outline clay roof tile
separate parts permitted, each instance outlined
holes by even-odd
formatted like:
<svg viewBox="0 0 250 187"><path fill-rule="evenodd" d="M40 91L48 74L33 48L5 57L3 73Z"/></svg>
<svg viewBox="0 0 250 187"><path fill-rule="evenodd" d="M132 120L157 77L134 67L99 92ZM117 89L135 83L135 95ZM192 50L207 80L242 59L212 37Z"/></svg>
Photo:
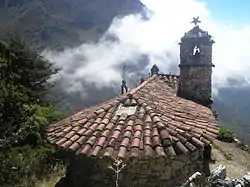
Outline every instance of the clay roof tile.
<svg viewBox="0 0 250 187"><path fill-rule="evenodd" d="M211 143L217 136L219 132L219 126L212 110L191 101L181 98L176 95L176 90L178 82L178 76L172 75L155 75L146 80L136 88L132 90L127 94L120 95L115 98L98 105L83 110L70 117L63 120L48 127L46 133L48 140L60 148L69 149L80 155L99 157L113 157L117 156L122 158L131 157L163 157L168 156L169 159L179 154L191 154L196 151L202 150L204 146ZM121 115L117 115L117 110L120 105L128 106L128 112L133 106L137 106L135 113L127 113L125 112Z"/></svg>
<svg viewBox="0 0 250 187"><path fill-rule="evenodd" d="M126 147L121 147L119 148L118 157L121 158L125 158L126 152L127 151Z"/></svg>
<svg viewBox="0 0 250 187"><path fill-rule="evenodd" d="M136 147L139 148L140 146L140 139L139 138L135 138L132 140L131 147L132 148Z"/></svg>
<svg viewBox="0 0 250 187"><path fill-rule="evenodd" d="M93 150L90 156L97 157L100 153L102 149L102 147L100 146L95 146L93 149Z"/></svg>

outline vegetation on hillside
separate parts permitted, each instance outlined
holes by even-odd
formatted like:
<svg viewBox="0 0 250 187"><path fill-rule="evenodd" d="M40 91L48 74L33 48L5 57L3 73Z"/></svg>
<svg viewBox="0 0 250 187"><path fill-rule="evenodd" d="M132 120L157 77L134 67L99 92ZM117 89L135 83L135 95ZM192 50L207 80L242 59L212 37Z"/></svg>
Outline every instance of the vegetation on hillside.
<svg viewBox="0 0 250 187"><path fill-rule="evenodd" d="M224 128L225 127L229 129L243 142L250 145L249 132L250 134L250 126L249 121L250 119L248 113L249 104L248 97L246 93L249 93L250 87L246 87L246 88L231 89L227 88L223 89L220 90L220 99L216 98L215 99L214 104L214 108L218 113L220 121L220 122Z"/></svg>
<svg viewBox="0 0 250 187"><path fill-rule="evenodd" d="M47 94L51 85L49 78L58 71L53 65L35 52L28 48L29 47L18 38L14 36L5 41L0 41L0 128L0 156L1 160L0 167L0 186L13 186L18 184L20 186L27 178L25 186L33 186L34 180L50 173L58 164L54 157L54 150L45 143L44 131L47 125L65 116L53 108L54 102L47 99Z"/></svg>
<svg viewBox="0 0 250 187"><path fill-rule="evenodd" d="M47 48L53 48L60 49L67 47L75 46L89 41L94 42L106 31L114 18L118 16L124 16L133 13L143 12L145 8L139 0L95 0L91 1L87 0L76 0L72 1L64 0L6 0L0 2L0 38L4 37L7 32L15 32L24 38L32 48L36 48L40 50ZM248 135L250 132L249 117L248 113L250 104L248 98L250 86L240 88L236 87L222 88L219 89L219 97L215 96L214 108L218 111L219 117L222 122L226 123L231 130L238 135L243 142L250 144ZM96 92L97 88L90 85L84 85L88 91L87 96L83 100L80 92L67 94L64 90L59 87L50 95L64 95L64 101L59 107L70 113L72 113L85 107L114 96L113 88L107 87L99 92ZM236 80L232 79L230 85L234 85ZM142 60L144 65L146 60ZM95 98L92 94L96 94ZM236 82L238 85L241 82Z"/></svg>
<svg viewBox="0 0 250 187"><path fill-rule="evenodd" d="M235 141L233 133L228 129L224 127L221 127L219 132L218 139L224 142L226 142L231 143Z"/></svg>
<svg viewBox="0 0 250 187"><path fill-rule="evenodd" d="M139 0L95 0L91 1L87 0L75 0L73 1L63 0L9 0L4 3L0 3L0 37L5 35L8 32L15 32L22 36L33 47L41 50L47 47L60 49L65 47L78 45L84 42L97 40L108 28L112 21L117 16L124 16L133 13L141 12L144 7Z"/></svg>

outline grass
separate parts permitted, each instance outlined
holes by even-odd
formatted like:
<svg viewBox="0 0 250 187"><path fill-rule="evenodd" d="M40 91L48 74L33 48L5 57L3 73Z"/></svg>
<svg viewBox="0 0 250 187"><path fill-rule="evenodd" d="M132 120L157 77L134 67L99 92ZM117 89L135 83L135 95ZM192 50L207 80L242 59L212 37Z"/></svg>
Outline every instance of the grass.
<svg viewBox="0 0 250 187"><path fill-rule="evenodd" d="M3 187L40 187L45 186L43 187L55 186L56 182L65 174L65 165L58 160L54 157L55 151L49 147L44 147L34 148L27 146L23 146L21 147L14 147L7 151L0 154L0 158L2 162L0 162L0 184L4 184Z"/></svg>
<svg viewBox="0 0 250 187"><path fill-rule="evenodd" d="M65 175L65 171L66 171L64 166L60 165L58 165L51 174L50 177L46 177L42 179L37 181L34 186L35 187L55 187L55 185L60 179L62 177Z"/></svg>
<svg viewBox="0 0 250 187"><path fill-rule="evenodd" d="M228 161L232 160L232 156L231 156L229 152L229 154L224 151L223 150L221 147L215 144L213 144L213 148L214 148L220 151L223 155Z"/></svg>
<svg viewBox="0 0 250 187"><path fill-rule="evenodd" d="M5 187L55 187L55 185L60 179L62 177L65 175L65 171L66 171L64 166L58 164L50 174L51 175L43 176L42 178L38 179L35 175L27 177L27 175L20 184L17 184L13 185L14 184L6 185L2 186Z"/></svg>

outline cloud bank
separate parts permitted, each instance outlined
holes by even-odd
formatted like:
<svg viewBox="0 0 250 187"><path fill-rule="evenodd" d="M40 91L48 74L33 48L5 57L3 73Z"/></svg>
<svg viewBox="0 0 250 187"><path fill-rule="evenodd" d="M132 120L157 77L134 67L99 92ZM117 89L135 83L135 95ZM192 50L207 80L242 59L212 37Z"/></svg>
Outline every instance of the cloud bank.
<svg viewBox="0 0 250 187"><path fill-rule="evenodd" d="M167 0L141 0L152 12L149 16L149 20L142 19L141 15L131 15L121 18L115 18L109 29L97 43L88 43L72 49L66 49L62 52L46 51L42 54L62 69L59 74L51 79L54 81L60 81L67 92L81 92L85 94L83 82L91 84L97 88L109 87L118 88L122 78L121 66L125 63L129 66L137 67L135 71L131 71L126 75L135 77L139 80L141 75L147 75L152 64L157 64L162 72L168 73L169 72L178 73L179 55L179 48L178 43L184 34L194 26L190 24L192 17L196 16L200 16L202 22L200 26L203 30L206 30L214 37L215 43L213 47L213 62L215 65L213 77L213 86L215 91L220 88L232 86L231 83L237 81L233 86L242 86L250 83L250 62L249 64L250 54L249 50L250 42L250 25L239 28L237 26L224 24L223 21L213 19L210 12L206 6L205 2L196 0L177 0L173 1Z"/></svg>

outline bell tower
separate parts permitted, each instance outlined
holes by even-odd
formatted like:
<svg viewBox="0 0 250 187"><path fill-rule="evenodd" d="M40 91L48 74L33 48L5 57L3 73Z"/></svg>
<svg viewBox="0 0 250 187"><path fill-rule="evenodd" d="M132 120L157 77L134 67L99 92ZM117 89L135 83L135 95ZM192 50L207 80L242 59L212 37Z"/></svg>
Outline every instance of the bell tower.
<svg viewBox="0 0 250 187"><path fill-rule="evenodd" d="M214 65L212 62L212 46L214 42L208 32L201 30L198 24L199 22L200 24L199 17L193 19L192 23L195 25L194 28L189 31L181 38L181 42L179 43L180 47L180 65L179 63L180 72L179 83L177 95L183 98L194 101L207 107L211 107L212 102L211 98L212 94L212 68Z"/></svg>

